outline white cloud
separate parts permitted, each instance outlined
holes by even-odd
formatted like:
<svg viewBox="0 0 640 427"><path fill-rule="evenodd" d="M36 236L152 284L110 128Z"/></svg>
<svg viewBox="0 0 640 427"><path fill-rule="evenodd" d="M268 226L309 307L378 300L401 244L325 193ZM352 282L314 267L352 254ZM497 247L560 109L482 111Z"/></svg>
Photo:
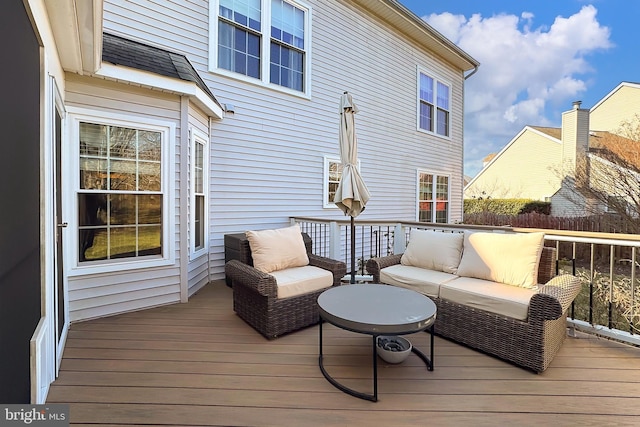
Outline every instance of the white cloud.
<svg viewBox="0 0 640 427"><path fill-rule="evenodd" d="M559 117L545 117L545 109L550 105L568 111L571 102L579 98L587 89L586 75L595 72L588 62L588 54L611 47L610 30L597 22L597 9L589 5L569 17L558 16L551 25L539 25L534 28L534 14L524 10L520 16L503 14L486 17L476 14L469 17L447 13L429 15L423 18L432 26L479 61L481 65L477 73L466 82L465 95L465 173L473 175L479 171L483 157L492 152L497 152L526 125L548 126L559 121Z"/></svg>

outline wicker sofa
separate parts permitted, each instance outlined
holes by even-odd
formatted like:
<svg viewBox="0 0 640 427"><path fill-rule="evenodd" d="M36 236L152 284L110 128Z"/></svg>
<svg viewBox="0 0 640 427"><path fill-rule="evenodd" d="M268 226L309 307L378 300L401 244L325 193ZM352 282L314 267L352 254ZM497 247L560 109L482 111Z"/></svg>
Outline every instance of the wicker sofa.
<svg viewBox="0 0 640 427"><path fill-rule="evenodd" d="M285 275L296 268L278 268L268 273L254 266L254 260L249 237L238 239L239 247L238 259L228 261L225 265L225 275L233 289L233 307L237 315L268 339L272 339L287 333L318 323L319 319L317 297L327 288L315 286L309 290L305 289L306 284L290 290L283 296L283 281L290 279ZM293 246L299 246L308 260L303 268L308 267L324 270L330 277L324 286L329 287L339 285L341 279L346 273L346 263L311 254L312 242L308 235L300 232L299 228L292 227L273 231L277 233L283 230L289 234L293 229L300 238ZM285 251L292 247L284 240L279 244L286 246L281 250ZM273 253L275 248L271 247L266 251ZM279 284L277 276L282 277Z"/></svg>
<svg viewBox="0 0 640 427"><path fill-rule="evenodd" d="M464 237L456 237L463 243L458 254L448 240L454 233L426 232L418 233L413 230L405 254L369 259L366 270L373 275L374 282L385 283L414 289L432 298L438 309L435 327L436 334L500 358L536 372L542 372L548 367L566 337L566 318L568 308L580 290L580 281L572 275L555 276L555 248L543 247L543 235L540 239L538 251L521 252L517 246L526 246L514 237L489 233L464 233ZM521 283L500 283L501 280L510 281L524 277L510 272L503 277L495 271L511 264L519 262L515 257L528 258L530 262L525 266L526 280L533 281L533 286L525 286ZM465 255L468 251L476 264L488 263L487 268L478 272L465 268ZM431 252L431 265L412 266L411 255L425 257L425 252ZM481 240L485 238L484 247L479 249L471 244L472 234ZM448 256L449 265L438 263ZM412 241L422 241L422 247L413 245ZM511 248L509 239L515 239ZM424 245L432 242L431 248ZM526 271L533 264L531 271Z"/></svg>

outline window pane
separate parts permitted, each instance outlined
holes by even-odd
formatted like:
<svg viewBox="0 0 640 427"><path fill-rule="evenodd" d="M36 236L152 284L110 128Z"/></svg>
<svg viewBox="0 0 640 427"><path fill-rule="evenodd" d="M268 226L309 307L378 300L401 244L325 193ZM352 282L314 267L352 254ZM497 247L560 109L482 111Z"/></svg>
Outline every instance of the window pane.
<svg viewBox="0 0 640 427"><path fill-rule="evenodd" d="M447 110L449 110L449 86L443 84L439 82L437 84L437 107Z"/></svg>
<svg viewBox="0 0 640 427"><path fill-rule="evenodd" d="M419 205L419 221L422 222L432 222L432 203L430 202L420 202Z"/></svg>
<svg viewBox="0 0 640 427"><path fill-rule="evenodd" d="M433 106L429 104L423 103L425 102L420 102L420 128L429 131L433 131Z"/></svg>
<svg viewBox="0 0 640 427"><path fill-rule="evenodd" d="M194 223L195 231L194 229L195 239L194 243L195 249L200 249L204 247L204 196L195 196L195 216Z"/></svg>
<svg viewBox="0 0 640 427"><path fill-rule="evenodd" d="M420 73L420 100L424 101L428 103L433 104L434 100L433 99L433 79L427 75Z"/></svg>
<svg viewBox="0 0 640 427"><path fill-rule="evenodd" d="M220 0L219 14L220 16L233 21L241 25L246 26L255 30L260 31L261 13L261 0Z"/></svg>
<svg viewBox="0 0 640 427"><path fill-rule="evenodd" d="M135 159L137 155L137 131L133 129L111 126L108 128L109 136L109 156L114 157L130 159Z"/></svg>
<svg viewBox="0 0 640 427"><path fill-rule="evenodd" d="M91 229L80 229L79 236L79 261L89 261L104 260L108 259L108 237L106 228L93 228Z"/></svg>
<svg viewBox="0 0 640 427"><path fill-rule="evenodd" d="M79 133L80 141L80 156L107 156L107 151L106 126L87 123L80 123Z"/></svg>
<svg viewBox="0 0 640 427"><path fill-rule="evenodd" d="M137 175L136 164L135 160L109 160L109 166L110 170L109 177L109 189L121 191L135 191L137 186L136 181Z"/></svg>
<svg viewBox="0 0 640 427"><path fill-rule="evenodd" d="M159 161L161 158L161 133L152 131L138 131L138 159L143 160L152 160Z"/></svg>
<svg viewBox="0 0 640 427"><path fill-rule="evenodd" d="M162 195L138 195L138 224L152 225L158 225L162 224Z"/></svg>
<svg viewBox="0 0 640 427"><path fill-rule="evenodd" d="M153 191L157 192L161 190L161 166L159 162L139 162L138 167L138 191Z"/></svg>
<svg viewBox="0 0 640 427"><path fill-rule="evenodd" d="M433 176L426 174L421 174L420 179L419 196L421 201L424 200L432 200L433 194Z"/></svg>
<svg viewBox="0 0 640 427"><path fill-rule="evenodd" d="M449 136L449 112L438 109L437 112L437 134L445 136Z"/></svg>
<svg viewBox="0 0 640 427"><path fill-rule="evenodd" d="M147 226L139 227L138 232L138 256L155 255L162 255L162 226Z"/></svg>
<svg viewBox="0 0 640 427"><path fill-rule="evenodd" d="M194 170L195 174L194 179L195 183L194 188L195 193L202 193L203 191L203 145L199 143L196 143L195 148L195 152L196 152L194 161L195 163Z"/></svg>
<svg viewBox="0 0 640 427"><path fill-rule="evenodd" d="M152 248L148 244L146 253L161 253L160 240L162 229L162 194L141 195L140 192L162 192L161 178L162 136L161 132L115 126L109 126L80 123L80 139L90 143L79 144L80 190L102 190L98 192L78 192L78 249L80 262L140 256L140 227L151 223L154 227Z"/></svg>

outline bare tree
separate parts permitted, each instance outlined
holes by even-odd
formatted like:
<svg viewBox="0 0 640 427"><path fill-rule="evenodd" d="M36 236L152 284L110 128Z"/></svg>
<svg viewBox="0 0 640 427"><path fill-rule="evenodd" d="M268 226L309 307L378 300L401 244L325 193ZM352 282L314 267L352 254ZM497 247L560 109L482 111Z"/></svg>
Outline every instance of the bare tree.
<svg viewBox="0 0 640 427"><path fill-rule="evenodd" d="M633 120L624 122L615 133L603 133L598 142L589 148L589 152L579 158L576 164L574 194L580 198L589 201L586 206L590 213L600 213L606 206L606 211L617 214L628 224L630 233L640 233L640 116L636 115Z"/></svg>

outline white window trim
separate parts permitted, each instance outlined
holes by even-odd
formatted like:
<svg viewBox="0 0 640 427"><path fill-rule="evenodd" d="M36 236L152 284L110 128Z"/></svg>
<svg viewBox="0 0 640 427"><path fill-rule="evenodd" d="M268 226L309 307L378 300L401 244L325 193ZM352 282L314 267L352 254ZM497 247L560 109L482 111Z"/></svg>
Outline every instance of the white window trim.
<svg viewBox="0 0 640 427"><path fill-rule="evenodd" d="M140 117L132 121L132 116L115 113L75 107L67 107L68 117L68 143L63 146L63 158L68 162L63 171L63 178L65 201L63 205L63 216L68 219L69 239L65 246L65 260L69 261L68 276L75 276L154 267L166 266L175 264L175 211L175 201L173 196L175 192L175 167L174 156L176 136L176 126L172 122L149 119ZM79 263L78 256L78 233L74 231L78 228L77 211L78 207L77 194L79 190L78 178L79 162L79 124L83 121L161 132L163 143L161 148L162 164L163 213L162 256L150 256L137 259L123 259L98 261L87 263Z"/></svg>
<svg viewBox="0 0 640 427"><path fill-rule="evenodd" d="M341 163L340 157L334 156L329 156L325 155L323 158L323 207L325 209L339 209L336 204L328 201L329 190L328 186L329 176L329 166L330 162ZM357 165L358 171L361 171L361 162L358 158Z"/></svg>
<svg viewBox="0 0 640 427"><path fill-rule="evenodd" d="M423 169L418 169L416 172L416 204L415 221L418 222L420 221L420 175L425 174L433 176L434 179L433 184L433 196L435 201L435 194L437 183L437 177L447 177L448 181L447 194L447 200L448 206L446 223L450 223L451 217L451 175L446 173L438 173ZM436 210L435 207L432 211L432 223L435 223Z"/></svg>
<svg viewBox="0 0 640 427"><path fill-rule="evenodd" d="M205 133L191 127L190 131L191 153L190 177L191 181L190 186L190 207L189 211L190 219L190 229L189 236L190 240L189 247L191 261L207 253L209 248L208 230L209 218L208 200L209 200L208 188L209 176L209 139ZM198 143L203 145L203 183L204 205L204 217L202 218L203 236L203 247L196 250L195 246L196 236L195 218L196 214L196 205L195 201L196 197L195 186L196 147Z"/></svg>
<svg viewBox="0 0 640 427"><path fill-rule="evenodd" d="M418 65L416 75L416 127L417 131L451 141L453 132L452 127L453 103L453 86L451 82L442 78L436 73L428 69ZM434 79L435 88L434 89L434 131L430 131L420 128L420 75L424 74ZM442 135L437 133L437 84L438 82L449 87L449 99L450 105L449 110L448 123L449 135Z"/></svg>
<svg viewBox="0 0 640 427"><path fill-rule="evenodd" d="M270 0L261 0L262 8L261 16L263 27L261 41L261 78L257 79L238 73L217 66L218 50L218 32L219 0L209 0L209 53L208 63L209 71L218 74L251 84L257 85L306 99L311 99L311 66L312 62L311 43L312 6L298 0L284 0L305 11L305 44L304 49L305 53L304 72L304 91L299 91L275 84L270 82L270 45L271 7Z"/></svg>

